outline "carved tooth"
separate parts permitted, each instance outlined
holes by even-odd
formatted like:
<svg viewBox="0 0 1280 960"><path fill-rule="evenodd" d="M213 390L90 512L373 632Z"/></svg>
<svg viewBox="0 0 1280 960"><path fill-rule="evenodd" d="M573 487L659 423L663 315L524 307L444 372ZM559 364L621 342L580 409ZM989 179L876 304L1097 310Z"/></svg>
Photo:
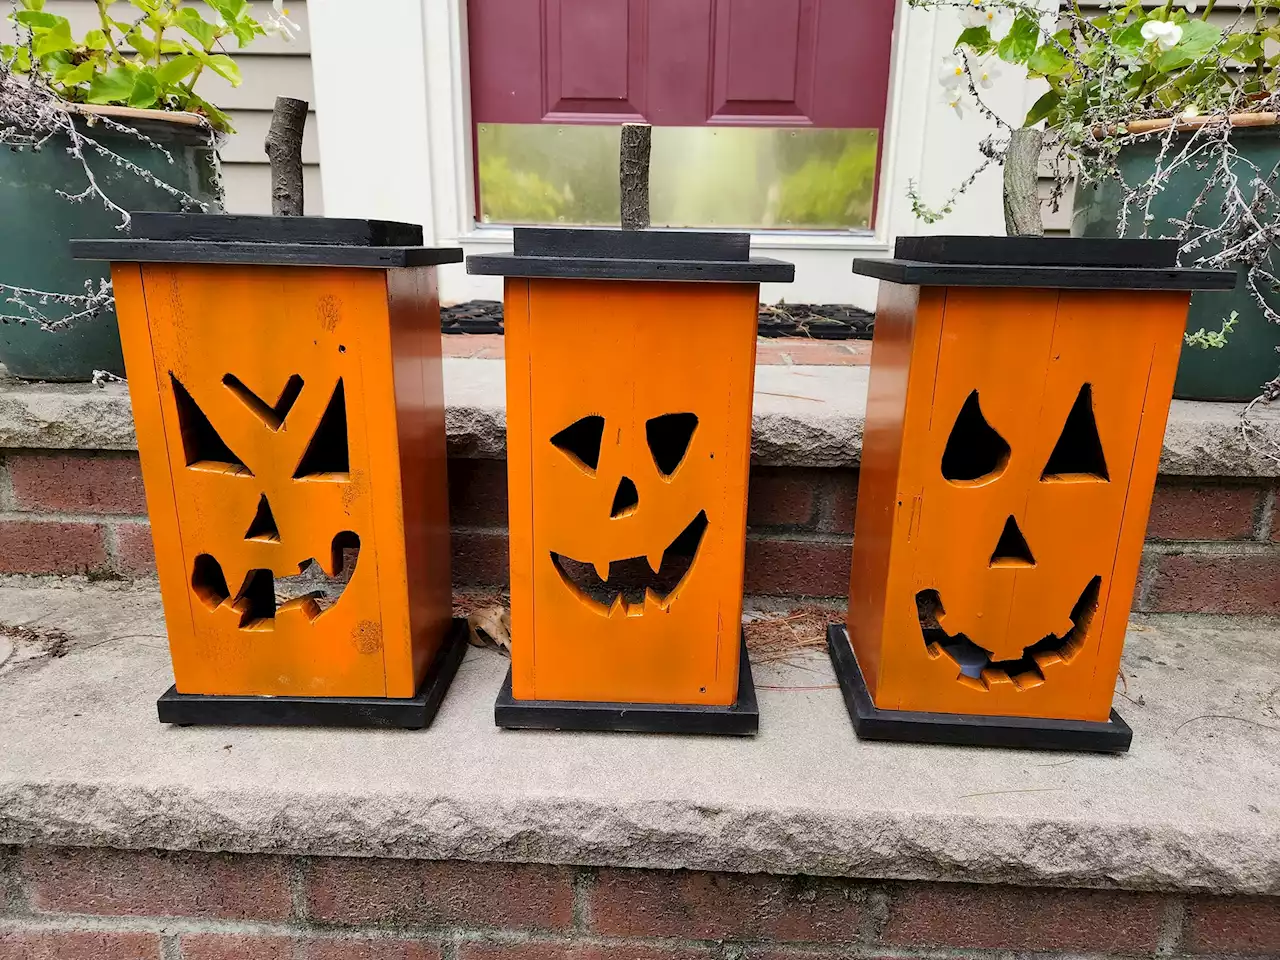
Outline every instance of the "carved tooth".
<svg viewBox="0 0 1280 960"><path fill-rule="evenodd" d="M646 558L648 564L652 572L656 575L660 572L663 555L665 551L660 551L656 554L649 554Z"/></svg>
<svg viewBox="0 0 1280 960"><path fill-rule="evenodd" d="M650 609L666 612L668 608L668 604L657 594L651 588L646 587L643 604L646 611Z"/></svg>
<svg viewBox="0 0 1280 960"><path fill-rule="evenodd" d="M615 597L608 614L611 619L617 617L625 617L627 613L627 605L620 592Z"/></svg>
<svg viewBox="0 0 1280 960"><path fill-rule="evenodd" d="M610 561L607 560L602 562L598 561L593 564L594 569L599 579L602 583L607 581L609 577L610 565Z"/></svg>

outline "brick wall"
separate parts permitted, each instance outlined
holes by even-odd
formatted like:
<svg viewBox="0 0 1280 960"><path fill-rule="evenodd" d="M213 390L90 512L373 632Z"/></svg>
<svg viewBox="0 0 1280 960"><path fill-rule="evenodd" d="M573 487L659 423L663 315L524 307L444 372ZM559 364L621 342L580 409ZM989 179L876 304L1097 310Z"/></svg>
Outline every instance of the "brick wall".
<svg viewBox="0 0 1280 960"><path fill-rule="evenodd" d="M1043 960L1089 957L1274 957L1280 954L1280 898L1223 897L927 883L873 883L804 877L441 862L27 848L0 850L0 960L694 960L766 960L875 957L1000 960L1034 951Z"/></svg>
<svg viewBox="0 0 1280 960"><path fill-rule="evenodd" d="M137 459L135 454L9 450L0 461L0 573L78 573L128 577L154 574L154 562ZM1280 613L1280 485L1268 480L1190 480L1162 477L1154 499L1142 572L1134 606L1146 612ZM857 480L856 470L755 468L751 476L746 576L747 593L803 597L838 597L847 593ZM456 458L449 463L454 547L454 579L457 586L502 584L507 576L506 495L505 463Z"/></svg>

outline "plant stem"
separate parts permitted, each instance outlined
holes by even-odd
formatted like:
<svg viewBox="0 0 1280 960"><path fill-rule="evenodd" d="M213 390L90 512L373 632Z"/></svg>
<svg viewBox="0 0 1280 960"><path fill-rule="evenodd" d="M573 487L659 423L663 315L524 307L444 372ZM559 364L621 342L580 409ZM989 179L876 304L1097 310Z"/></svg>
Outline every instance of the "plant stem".
<svg viewBox="0 0 1280 960"><path fill-rule="evenodd" d="M198 63L192 73L189 81L184 88L188 95L193 95L195 84L204 68L204 63Z"/></svg>
<svg viewBox="0 0 1280 960"><path fill-rule="evenodd" d="M119 51L113 36L113 26L107 13L106 0L95 0L103 30L106 36L108 45L115 56L119 57Z"/></svg>

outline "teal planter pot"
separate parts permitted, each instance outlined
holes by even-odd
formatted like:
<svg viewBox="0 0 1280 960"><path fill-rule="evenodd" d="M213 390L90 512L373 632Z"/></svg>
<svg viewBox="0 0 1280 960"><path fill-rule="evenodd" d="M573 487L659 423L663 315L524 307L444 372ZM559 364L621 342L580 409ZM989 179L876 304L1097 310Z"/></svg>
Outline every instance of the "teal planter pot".
<svg viewBox="0 0 1280 960"><path fill-rule="evenodd" d="M58 193L78 195L88 186L82 162L68 153L69 138L61 135L51 138L40 151L0 149L0 283L48 292L82 295L86 279L95 284L110 277L109 264L72 260L67 242L71 239L110 236L120 224L120 217L94 196L74 203ZM111 310L52 331L31 322L22 324L11 318L23 312L7 300L13 293L0 293L0 359L12 374L25 379L81 382L91 380L94 369L125 375L115 313ZM154 117L119 119L167 150L173 163L159 150L133 136L78 117L75 122L105 148L186 193L209 204L209 212L222 212L222 195L217 176L216 153L204 128L167 120L162 112L152 112ZM181 211L182 201L107 157L92 152L88 164L102 190L116 204L128 211ZM76 310L53 302L42 304L32 304L50 320L60 320Z"/></svg>
<svg viewBox="0 0 1280 960"><path fill-rule="evenodd" d="M1197 292L1192 297L1187 326L1189 333L1203 328L1215 332L1234 310L1239 319L1224 348L1184 347L1173 394L1180 399L1247 401L1260 394L1262 384L1280 375L1280 324L1269 322L1244 285L1244 272L1242 268L1235 290L1226 292ZM1114 180L1099 187L1077 189L1073 214L1072 235L1088 237L1116 237L1121 190ZM1164 190L1153 199L1149 236L1175 235L1176 229L1169 221L1184 216L1205 185L1205 172L1185 163L1174 172ZM1254 164L1265 178L1280 161L1280 126L1236 129L1230 135L1240 158L1233 162L1243 185L1256 176L1247 164ZM1123 147L1117 165L1126 183L1142 183L1153 173L1160 146L1159 139ZM1220 209L1224 191L1215 188L1201 207L1201 221ZM1137 236L1141 229L1141 210L1130 210L1129 236ZM1272 308L1280 308L1280 295L1260 285ZM1273 251L1269 270L1280 268L1280 257ZM1196 255L1215 253L1208 243Z"/></svg>

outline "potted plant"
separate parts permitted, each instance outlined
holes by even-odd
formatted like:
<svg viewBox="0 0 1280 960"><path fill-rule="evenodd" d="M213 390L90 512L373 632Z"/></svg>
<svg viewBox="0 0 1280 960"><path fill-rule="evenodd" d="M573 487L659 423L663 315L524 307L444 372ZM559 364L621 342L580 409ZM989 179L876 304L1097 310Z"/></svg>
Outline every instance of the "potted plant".
<svg viewBox="0 0 1280 960"><path fill-rule="evenodd" d="M86 381L97 371L123 376L123 364L107 264L73 261L67 251L67 240L129 227L129 210L221 212L222 198L217 153L220 136L231 131L230 117L196 92L201 77L213 72L237 86L241 72L224 48L233 39L240 48L268 32L291 37L295 27L277 0L275 13L263 23L253 17L248 0L205 0L208 10L179 5L179 0L96 0L98 24L77 39L67 18L45 8L44 0L19 0L8 20L16 42L0 46L0 147L0 216L6 228L0 240L0 359L12 374L31 379Z"/></svg>
<svg viewBox="0 0 1280 960"><path fill-rule="evenodd" d="M1075 4L1048 18L1035 6L1002 0L979 5L920 0L917 6L961 8L965 23L941 78L945 96L955 109L975 108L1007 131L984 144L988 163L1004 162L1006 198L1024 217L1009 232L1040 233L1035 166L1046 144L1056 170L1054 200L1061 200L1070 177L1076 177L1072 233L1084 237L1165 237L1179 240L1181 264L1235 270L1239 281L1232 292L1199 292L1193 297L1175 395L1183 398L1237 400L1280 397L1276 350L1280 345L1280 316L1273 251L1280 228L1280 206L1275 183L1280 167L1280 129L1276 125L1280 14L1269 4L1173 2L1152 9L1132 0L1087 15ZM1029 77L1042 79L1048 87L1017 127L993 113L982 100L995 62L1023 65ZM917 212L929 219L946 212L929 210L915 197Z"/></svg>

